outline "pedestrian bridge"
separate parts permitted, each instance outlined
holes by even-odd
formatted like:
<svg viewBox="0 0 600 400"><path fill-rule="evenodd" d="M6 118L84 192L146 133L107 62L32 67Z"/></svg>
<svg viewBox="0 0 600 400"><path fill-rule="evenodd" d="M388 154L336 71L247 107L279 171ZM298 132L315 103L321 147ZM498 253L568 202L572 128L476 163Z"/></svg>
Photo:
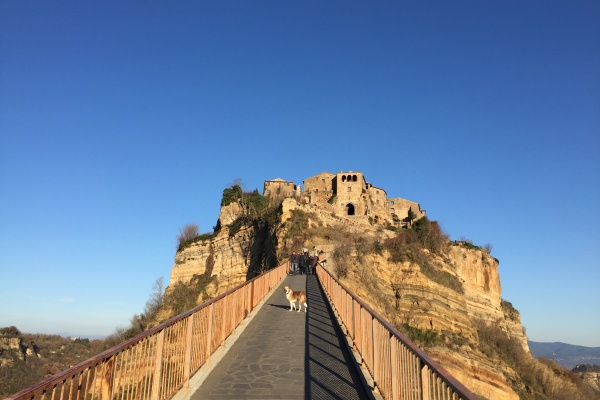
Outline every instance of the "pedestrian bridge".
<svg viewBox="0 0 600 400"><path fill-rule="evenodd" d="M371 398L424 400L433 399L477 399L474 395L444 369L353 294L323 268L317 268L317 275L287 275L286 263L223 294L71 368L8 397L9 400L172 400L233 399L359 399ZM287 285L295 290L305 290L308 298L308 312L290 312L283 288Z"/></svg>

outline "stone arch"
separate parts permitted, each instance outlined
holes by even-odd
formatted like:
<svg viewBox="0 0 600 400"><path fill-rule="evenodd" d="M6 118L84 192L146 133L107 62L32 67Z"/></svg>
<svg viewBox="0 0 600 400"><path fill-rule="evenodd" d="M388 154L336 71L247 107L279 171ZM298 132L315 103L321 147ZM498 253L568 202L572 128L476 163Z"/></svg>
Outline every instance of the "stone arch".
<svg viewBox="0 0 600 400"><path fill-rule="evenodd" d="M346 206L346 209L347 215L351 216L355 215L355 207L352 203L348 203Z"/></svg>
<svg viewBox="0 0 600 400"><path fill-rule="evenodd" d="M357 175L353 175L352 177L352 181L355 182L357 182Z"/></svg>
<svg viewBox="0 0 600 400"><path fill-rule="evenodd" d="M344 174L342 177L342 182L345 182L346 181L346 177Z"/></svg>

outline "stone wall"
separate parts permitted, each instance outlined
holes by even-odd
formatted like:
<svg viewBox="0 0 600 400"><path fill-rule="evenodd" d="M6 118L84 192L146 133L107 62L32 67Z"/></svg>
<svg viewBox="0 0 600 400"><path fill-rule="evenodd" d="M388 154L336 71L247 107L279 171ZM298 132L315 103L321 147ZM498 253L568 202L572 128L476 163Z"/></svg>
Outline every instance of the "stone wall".
<svg viewBox="0 0 600 400"><path fill-rule="evenodd" d="M333 184L335 175L327 172L323 172L303 181L304 185L304 190L303 195L308 197L307 198L309 204L324 205L335 195Z"/></svg>
<svg viewBox="0 0 600 400"><path fill-rule="evenodd" d="M390 213L391 214L395 214L401 221L408 217L409 209L415 214L415 220L419 219L425 216L426 214L425 210L421 210L420 204L412 201L401 198L387 198L387 207Z"/></svg>
<svg viewBox="0 0 600 400"><path fill-rule="evenodd" d="M263 195L269 197L273 198L282 197L293 197L296 193L296 186L293 182L287 181L278 178L270 181L264 181L264 186Z"/></svg>

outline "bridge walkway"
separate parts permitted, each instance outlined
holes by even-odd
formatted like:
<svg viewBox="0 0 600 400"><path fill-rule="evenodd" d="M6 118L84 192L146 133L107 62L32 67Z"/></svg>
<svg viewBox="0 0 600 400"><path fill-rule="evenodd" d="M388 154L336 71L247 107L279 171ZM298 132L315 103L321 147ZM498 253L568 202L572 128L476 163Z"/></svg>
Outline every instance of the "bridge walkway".
<svg viewBox="0 0 600 400"><path fill-rule="evenodd" d="M288 276L249 323L221 361L217 364L192 396L190 400L216 399L367 399L367 391L344 343L344 339L334 317L329 304L315 275ZM286 285L295 290L305 290L308 298L308 312L291 312L283 289Z"/></svg>

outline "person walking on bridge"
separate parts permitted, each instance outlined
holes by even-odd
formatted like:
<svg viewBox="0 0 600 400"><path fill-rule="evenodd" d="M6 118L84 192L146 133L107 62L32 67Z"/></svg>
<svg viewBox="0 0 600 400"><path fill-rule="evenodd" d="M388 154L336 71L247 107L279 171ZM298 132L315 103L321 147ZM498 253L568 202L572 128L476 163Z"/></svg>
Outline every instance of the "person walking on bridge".
<svg viewBox="0 0 600 400"><path fill-rule="evenodd" d="M293 251L289 258L291 269L290 273L294 276L297 272L298 266L298 253L297 255L295 251Z"/></svg>

